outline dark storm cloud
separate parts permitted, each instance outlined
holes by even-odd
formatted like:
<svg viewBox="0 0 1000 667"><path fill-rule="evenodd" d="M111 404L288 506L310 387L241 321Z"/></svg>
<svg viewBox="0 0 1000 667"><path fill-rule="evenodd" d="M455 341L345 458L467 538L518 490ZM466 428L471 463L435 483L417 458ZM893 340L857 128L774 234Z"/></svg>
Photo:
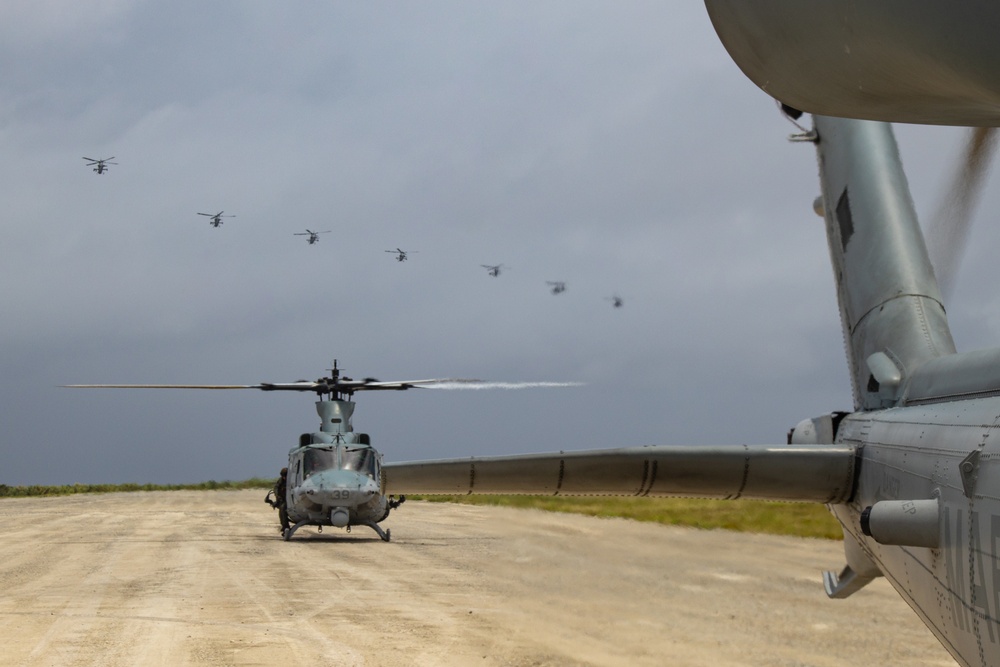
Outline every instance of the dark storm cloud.
<svg viewBox="0 0 1000 667"><path fill-rule="evenodd" d="M782 442L786 429L802 418L851 406L841 335L822 225L810 209L818 188L813 149L784 140L794 129L727 58L702 7L649 2L419 3L122 2L92 12L43 3L13 3L0 10L0 173L5 219L0 227L2 402L0 482L192 481L274 474L298 434L317 426L309 398L244 392L70 391L56 385L79 382L250 383L319 377L336 356L351 375L396 379L454 376L504 381L585 381L584 387L513 392L418 392L360 397L356 422L392 460L665 443ZM981 224L949 313L964 346L987 346L1000 332L989 252L996 230ZM906 127L899 132L919 211L932 209L962 131ZM121 164L102 176L89 172L80 156L111 157ZM293 234L307 228L333 230L312 247ZM215 230L196 212L236 214ZM420 251L403 264L383 251L396 247ZM479 266L498 262L510 268L494 280ZM566 293L550 295L546 280L567 281ZM607 299L617 293L626 301L617 311ZM996 210L992 187L982 211Z"/></svg>

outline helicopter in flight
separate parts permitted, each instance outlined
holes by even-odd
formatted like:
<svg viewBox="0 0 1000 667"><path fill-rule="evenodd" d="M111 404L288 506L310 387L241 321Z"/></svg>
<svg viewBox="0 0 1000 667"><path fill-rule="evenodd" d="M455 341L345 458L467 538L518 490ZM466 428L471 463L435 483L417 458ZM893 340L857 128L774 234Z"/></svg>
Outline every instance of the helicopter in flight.
<svg viewBox="0 0 1000 667"><path fill-rule="evenodd" d="M551 288L550 290L553 295L557 295L566 291L566 283L562 281L547 281L547 283Z"/></svg>
<svg viewBox="0 0 1000 667"><path fill-rule="evenodd" d="M409 253L410 254L416 253L420 251L406 251L399 248L393 250L385 250L386 253L394 254L395 258L398 262L402 262L407 261Z"/></svg>
<svg viewBox="0 0 1000 667"><path fill-rule="evenodd" d="M319 242L319 234L325 233L329 233L333 230L329 230L318 232L313 231L308 229L304 232L298 233L294 233L294 235L304 236L308 236L307 241L309 245L312 245Z"/></svg>
<svg viewBox="0 0 1000 667"><path fill-rule="evenodd" d="M210 218L210 223L212 227L217 228L223 224L222 218L232 218L236 215L223 215L223 210L215 214L201 213L202 212L197 213L198 215L205 216Z"/></svg>
<svg viewBox="0 0 1000 667"><path fill-rule="evenodd" d="M93 171L99 175L100 175L109 170L107 165L116 165L119 163L112 162L115 156L103 159L95 159L84 157L81 159L87 160L87 166L93 167Z"/></svg>
<svg viewBox="0 0 1000 667"><path fill-rule="evenodd" d="M498 277L503 269L507 268L503 264L493 265L488 265L482 264L481 267L487 269L488 276L494 277Z"/></svg>
<svg viewBox="0 0 1000 667"><path fill-rule="evenodd" d="M618 295L614 295L610 297L605 298L612 303L612 307L617 309L623 307L624 303L624 299Z"/></svg>

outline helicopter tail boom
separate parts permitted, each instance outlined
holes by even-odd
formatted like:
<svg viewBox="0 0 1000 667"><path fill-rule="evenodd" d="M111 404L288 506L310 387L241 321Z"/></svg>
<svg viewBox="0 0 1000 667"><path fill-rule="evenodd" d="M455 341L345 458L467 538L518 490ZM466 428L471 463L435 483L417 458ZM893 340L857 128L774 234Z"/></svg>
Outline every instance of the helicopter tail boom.
<svg viewBox="0 0 1000 667"><path fill-rule="evenodd" d="M836 282L856 409L869 410L896 405L915 369L929 360L956 352L938 287L912 201L891 127L886 123L814 116L828 244Z"/></svg>
<svg viewBox="0 0 1000 667"><path fill-rule="evenodd" d="M500 494L682 496L728 499L745 498L826 503L844 502L852 496L854 485L855 447L846 445L734 445L730 446L652 446L605 450L383 464L384 493L396 495L409 494Z"/></svg>

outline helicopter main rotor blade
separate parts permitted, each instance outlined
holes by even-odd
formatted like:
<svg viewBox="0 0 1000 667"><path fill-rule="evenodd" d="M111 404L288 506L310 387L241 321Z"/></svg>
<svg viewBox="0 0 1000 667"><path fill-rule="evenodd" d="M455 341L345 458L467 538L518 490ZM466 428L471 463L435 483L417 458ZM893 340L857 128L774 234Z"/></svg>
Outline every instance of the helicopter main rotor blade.
<svg viewBox="0 0 1000 667"><path fill-rule="evenodd" d="M447 390L519 389L536 388L561 388L583 386L578 382L495 382L464 378L440 378L405 381L386 381L341 379L335 382L326 382L262 383L260 388L267 391L281 390L300 391L343 391L348 392L386 390L404 390L414 388L421 388Z"/></svg>
<svg viewBox="0 0 1000 667"><path fill-rule="evenodd" d="M334 381L298 381L287 383L262 383L255 385L155 384L82 384L60 385L65 388L113 388L136 389L207 389L218 390L241 389L258 389L264 391L291 391L323 393L389 390L405 390L413 388L423 388L449 390L520 389L537 388L561 388L583 386L578 382L495 382L462 378L446 378L405 381L378 381L373 379L355 380L345 378Z"/></svg>
<svg viewBox="0 0 1000 667"><path fill-rule="evenodd" d="M497 389L512 390L538 388L567 388L585 386L583 382L558 382L546 381L524 382L502 382L461 380L459 381L443 381L439 384L427 386L424 388L444 390L488 390Z"/></svg>
<svg viewBox="0 0 1000 667"><path fill-rule="evenodd" d="M992 158L996 148L996 128L976 127L970 133L959 169L945 199L927 226L928 249L942 293L946 297L951 294L962 256L966 246L976 205L981 197Z"/></svg>
<svg viewBox="0 0 1000 667"><path fill-rule="evenodd" d="M358 380L343 378L335 381L329 380L321 380L314 382L301 381L290 383L262 383L260 388L267 391L281 390L300 391L316 391L320 392L341 391L345 392L386 390L401 390L439 385L474 383L479 383L481 380L455 378L441 379L431 379L407 381L380 381L372 379Z"/></svg>
<svg viewBox="0 0 1000 667"><path fill-rule="evenodd" d="M437 384L451 384L478 383L480 380L460 379L438 379L386 382L344 379L335 382L315 381L299 381L288 383L262 383L255 385L214 385L192 384L81 384L59 385L65 388L114 388L137 389L257 389L265 391L319 391L326 392L332 390L350 391L363 390L398 390Z"/></svg>
<svg viewBox="0 0 1000 667"><path fill-rule="evenodd" d="M407 381L367 381L357 388L360 390L385 390L417 388L434 388L432 387L454 384L464 385L483 382L477 379L449 378L442 379L430 379Z"/></svg>
<svg viewBox="0 0 1000 667"><path fill-rule="evenodd" d="M290 383L263 383L256 387L264 391L320 391L323 386L320 382L298 381Z"/></svg>
<svg viewBox="0 0 1000 667"><path fill-rule="evenodd" d="M69 385L61 385L61 387L68 388L118 388L139 389L143 388L166 389L263 389L263 385L208 385L186 384L73 384Z"/></svg>

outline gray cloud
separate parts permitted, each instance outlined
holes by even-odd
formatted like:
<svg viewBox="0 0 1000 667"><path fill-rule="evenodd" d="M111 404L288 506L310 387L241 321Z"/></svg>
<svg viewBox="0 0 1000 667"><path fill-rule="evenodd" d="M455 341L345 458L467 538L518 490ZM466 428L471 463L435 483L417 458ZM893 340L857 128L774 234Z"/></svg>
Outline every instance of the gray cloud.
<svg viewBox="0 0 1000 667"><path fill-rule="evenodd" d="M275 473L298 434L317 427L309 398L243 392L58 390L60 384L114 382L250 383L320 377L336 356L349 375L397 379L456 376L496 381L582 381L586 387L469 393L420 391L360 397L356 422L392 460L665 443L782 442L786 429L801 419L852 404L822 223L810 210L818 188L813 150L784 140L794 129L726 56L702 7L653 3L297 3L291 6L254 2L107 3L103 12L58 13L44 3L16 3L0 11L0 172L4 219L0 225L1 483L228 480ZM949 314L962 348L990 346L1000 332L990 259L997 188L990 187ZM932 211L959 150L961 129L900 127L898 133L919 211ZM79 158L113 156L120 164L98 177ZM313 247L292 234L306 228L334 230ZM196 212L236 214L215 230ZM403 264L383 252L396 246L420 251ZM510 269L494 280L479 265L503 262ZM566 293L550 295L546 280L566 280ZM626 300L616 311L607 299L616 293Z"/></svg>

